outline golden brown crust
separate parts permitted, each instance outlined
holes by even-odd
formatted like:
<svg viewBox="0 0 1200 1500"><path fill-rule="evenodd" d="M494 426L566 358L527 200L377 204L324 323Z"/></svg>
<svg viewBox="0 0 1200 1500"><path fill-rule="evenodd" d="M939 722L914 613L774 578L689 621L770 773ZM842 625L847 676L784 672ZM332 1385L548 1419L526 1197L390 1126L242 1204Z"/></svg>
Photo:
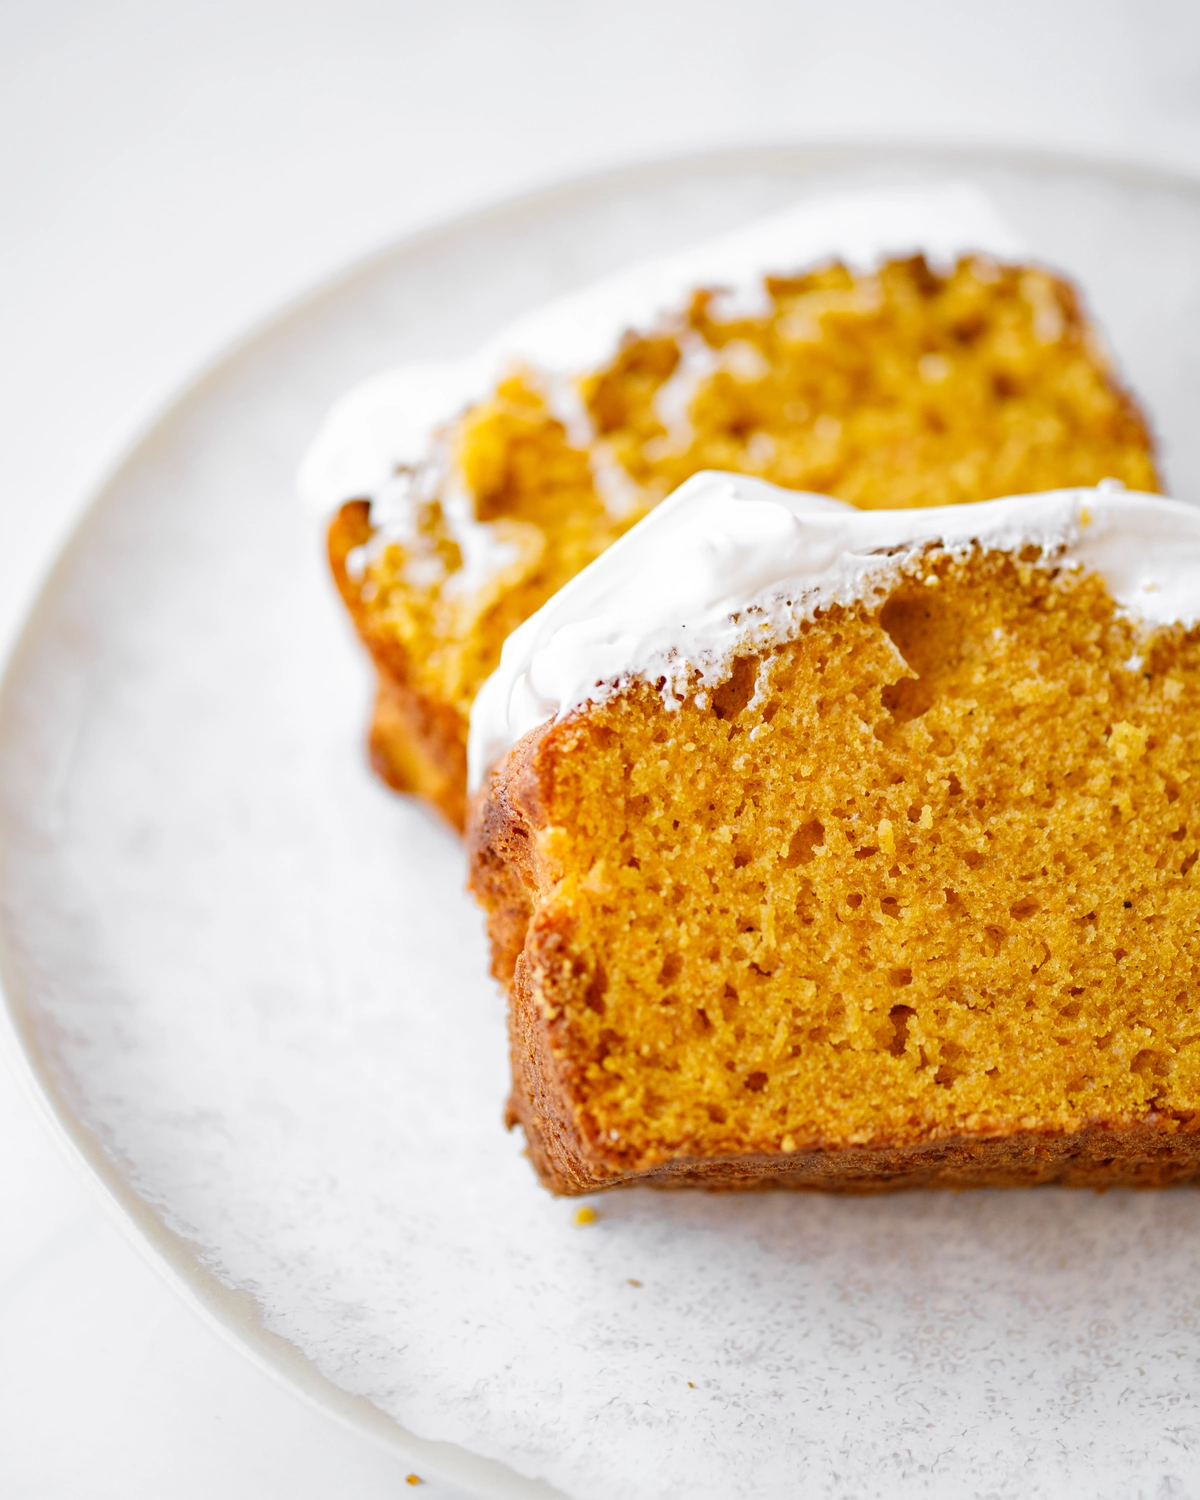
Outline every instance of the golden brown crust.
<svg viewBox="0 0 1200 1500"><path fill-rule="evenodd" d="M347 570L347 555L370 540L372 533L368 501L352 501L342 506L330 526L327 544L331 571L359 635L370 652L378 674L378 692L367 746L375 773L395 790L415 794L432 803L456 830L462 831L465 817L467 725L452 705L436 701L413 687L404 650L379 632L376 620L363 601L360 586Z"/></svg>
<svg viewBox="0 0 1200 1500"><path fill-rule="evenodd" d="M517 787L517 777L495 781L493 795L476 799L468 813L469 887L486 911L492 958L492 973L503 985L509 985L525 943L532 914L535 880L533 848L529 823L521 800L509 795L509 786Z"/></svg>

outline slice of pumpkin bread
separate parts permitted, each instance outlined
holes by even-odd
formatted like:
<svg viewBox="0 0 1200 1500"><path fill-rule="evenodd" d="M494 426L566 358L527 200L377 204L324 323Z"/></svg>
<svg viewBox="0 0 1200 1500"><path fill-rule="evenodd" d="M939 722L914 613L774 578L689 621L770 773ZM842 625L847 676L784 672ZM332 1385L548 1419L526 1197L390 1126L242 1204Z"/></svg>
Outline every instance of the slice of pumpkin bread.
<svg viewBox="0 0 1200 1500"><path fill-rule="evenodd" d="M628 1184L870 1189L1048 1182L1157 1185L1192 1179L1200 1167L1200 822L1200 513L1174 502L1100 490L999 501L970 509L870 516L722 476L700 476L520 629L477 703L471 744L479 783L469 833L472 887L488 912L495 971L510 995L513 1109L543 1182L562 1194Z"/></svg>

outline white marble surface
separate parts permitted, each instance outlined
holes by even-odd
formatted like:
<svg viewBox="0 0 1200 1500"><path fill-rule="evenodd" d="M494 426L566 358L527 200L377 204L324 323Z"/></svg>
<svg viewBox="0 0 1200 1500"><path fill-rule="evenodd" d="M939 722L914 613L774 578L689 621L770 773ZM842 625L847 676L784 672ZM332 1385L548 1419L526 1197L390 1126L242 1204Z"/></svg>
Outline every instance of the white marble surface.
<svg viewBox="0 0 1200 1500"><path fill-rule="evenodd" d="M241 330L324 274L396 235L473 204L602 164L748 140L879 136L1045 145L1200 169L1200 9L1179 1L1014 4L986 9L926 1L909 5L623 0L598 8L522 1L422 6L391 0L216 0L158 5L127 0L5 0L0 10L0 632L6 646L44 570L96 479L177 386ZM405 1466L278 1389L195 1320L140 1261L56 1156L7 1074L0 1072L0 1491L16 1497L362 1497L406 1494Z"/></svg>

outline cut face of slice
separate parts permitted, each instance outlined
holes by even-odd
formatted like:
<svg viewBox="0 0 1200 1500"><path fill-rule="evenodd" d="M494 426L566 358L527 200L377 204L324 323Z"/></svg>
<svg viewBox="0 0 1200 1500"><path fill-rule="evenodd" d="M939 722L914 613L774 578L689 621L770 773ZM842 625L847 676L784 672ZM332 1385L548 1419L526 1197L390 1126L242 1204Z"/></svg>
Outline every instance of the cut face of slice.
<svg viewBox="0 0 1200 1500"><path fill-rule="evenodd" d="M1200 770L1200 631L1146 624L1119 610L1099 574L1057 566L1034 549L948 551L909 554L881 596L817 610L789 640L737 658L720 685L672 707L643 679L528 733L491 775L474 807L471 830L472 886L489 912L496 974L510 991L514 1105L542 1179L557 1192L579 1192L641 1180L725 1187L776 1185L869 1189L893 1185L1044 1181L1158 1183L1192 1177L1200 1165L1200 961L1200 823L1191 789Z"/></svg>

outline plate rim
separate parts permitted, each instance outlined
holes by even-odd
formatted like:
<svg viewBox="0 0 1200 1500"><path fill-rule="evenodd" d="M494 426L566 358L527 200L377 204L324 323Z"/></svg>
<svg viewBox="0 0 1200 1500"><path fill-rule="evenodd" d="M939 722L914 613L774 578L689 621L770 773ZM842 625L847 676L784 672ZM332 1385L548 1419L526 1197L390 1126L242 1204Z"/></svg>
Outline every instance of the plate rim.
<svg viewBox="0 0 1200 1500"><path fill-rule="evenodd" d="M871 166L934 165L956 172L1007 168L1038 176L1073 174L1200 199L1200 173L1138 158L995 143L952 143L918 139L887 141L865 137L752 142L631 160L558 177L516 193L499 196L378 244L283 300L214 351L154 406L83 496L64 538L34 586L32 598L0 664L0 747L13 732L15 698L29 659L54 612L76 558L110 506L118 505L123 481L149 446L238 361L312 312L320 303L379 273L389 261L420 255L479 228L550 215L576 201L713 169L766 167L786 163L819 171ZM0 1048L20 1089L66 1162L136 1251L200 1319L264 1373L311 1405L440 1481L489 1500L566 1500L561 1491L456 1443L425 1438L403 1427L364 1397L352 1395L323 1375L295 1344L266 1328L253 1295L226 1286L202 1261L193 1243L167 1226L158 1210L126 1179L90 1127L72 1110L34 1036L35 998L19 976L7 912L0 907ZM6 843L0 820L0 861Z"/></svg>

